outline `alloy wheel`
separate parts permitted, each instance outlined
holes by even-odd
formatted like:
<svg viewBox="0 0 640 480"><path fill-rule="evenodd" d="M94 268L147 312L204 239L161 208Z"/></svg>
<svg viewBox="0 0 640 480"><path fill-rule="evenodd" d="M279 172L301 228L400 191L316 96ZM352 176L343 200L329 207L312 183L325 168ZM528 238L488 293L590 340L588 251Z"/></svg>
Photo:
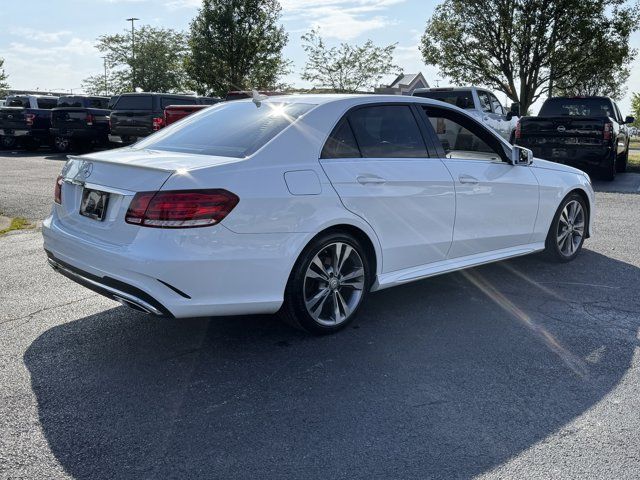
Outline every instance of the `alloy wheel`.
<svg viewBox="0 0 640 480"><path fill-rule="evenodd" d="M362 259L355 248L345 242L335 242L324 247L314 256L305 273L303 290L304 294L304 302L308 313L318 323L327 326L335 326L345 322L357 308L362 298L365 287L365 272Z"/></svg>
<svg viewBox="0 0 640 480"><path fill-rule="evenodd" d="M571 257L579 248L584 238L585 222L585 214L582 205L576 200L571 200L565 205L559 218L557 236L557 244L561 254L565 257Z"/></svg>

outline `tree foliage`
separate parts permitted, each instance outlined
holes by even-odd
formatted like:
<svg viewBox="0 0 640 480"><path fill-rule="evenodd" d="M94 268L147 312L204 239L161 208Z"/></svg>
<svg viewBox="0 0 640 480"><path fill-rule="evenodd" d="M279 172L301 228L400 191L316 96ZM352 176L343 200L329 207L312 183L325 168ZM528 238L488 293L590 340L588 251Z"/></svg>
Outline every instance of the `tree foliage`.
<svg viewBox="0 0 640 480"><path fill-rule="evenodd" d="M100 36L96 47L105 56L108 70L108 86L110 94L117 94L133 90L134 86L145 91L172 92L183 92L187 85L187 77L184 65L187 52L187 40L184 34L171 29L157 28L149 26L143 26L135 30L135 60L132 54L132 37L130 31L121 34ZM83 86L87 91L104 94L104 75L97 74L84 80Z"/></svg>
<svg viewBox="0 0 640 480"><path fill-rule="evenodd" d="M563 91L606 91L620 97L620 88L627 78L626 68L636 52L629 48L629 35L638 28L638 5L630 5L624 0L446 0L436 8L432 18L428 21L421 48L425 62L439 67L441 74L458 83L481 84L503 92L526 111L542 94L553 93L555 84Z"/></svg>
<svg viewBox="0 0 640 480"><path fill-rule="evenodd" d="M9 87L9 83L8 85L7 80L8 77L5 72L3 66L4 68L4 59L0 57L0 94L4 95L7 89L8 91Z"/></svg>
<svg viewBox="0 0 640 480"><path fill-rule="evenodd" d="M185 65L193 86L200 94L211 93L222 96L230 90L245 90L250 89L271 90L279 88L279 79L287 73L290 64L281 54L288 40L284 27L280 25L281 8L278 0L204 0L196 18L191 22L189 43L190 54Z"/></svg>
<svg viewBox="0 0 640 480"><path fill-rule="evenodd" d="M635 119L633 126L639 128L640 128L640 93L632 93L631 110L631 114Z"/></svg>
<svg viewBox="0 0 640 480"><path fill-rule="evenodd" d="M356 92L365 89L372 89L376 86L383 76L393 73L400 73L401 68L393 63L393 55L397 44L388 45L383 47L375 46L371 40L359 46L342 43L336 47L328 47L323 40L318 30L314 29L302 36L303 48L308 56L301 79L314 83L314 87L329 88L337 92Z"/></svg>

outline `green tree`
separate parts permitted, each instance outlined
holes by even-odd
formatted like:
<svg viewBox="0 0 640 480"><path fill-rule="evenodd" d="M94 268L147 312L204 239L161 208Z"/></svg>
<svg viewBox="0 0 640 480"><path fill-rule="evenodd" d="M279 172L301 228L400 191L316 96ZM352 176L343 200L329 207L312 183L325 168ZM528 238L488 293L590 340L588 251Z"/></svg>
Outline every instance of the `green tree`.
<svg viewBox="0 0 640 480"><path fill-rule="evenodd" d="M279 22L281 14L281 6L277 0L204 0L201 8L191 24L189 41L190 53L186 61L186 68L190 78L192 87L201 94L212 93L222 96L230 90L260 89L271 90L279 88L279 79L288 73L290 63L282 56L282 51L288 40L288 36Z"/></svg>
<svg viewBox="0 0 640 480"><path fill-rule="evenodd" d="M631 110L631 114L635 119L633 126L639 128L640 128L640 93L632 93Z"/></svg>
<svg viewBox="0 0 640 480"><path fill-rule="evenodd" d="M132 52L132 38L130 32L113 35L107 35L99 37L96 47L105 56L109 73L107 83L111 94L117 94L133 90L133 84L144 91L173 92L183 92L187 86L187 77L184 65L188 48L185 34L171 29L157 28L149 26L143 26L135 30L135 61ZM84 80L83 87L88 91L104 93L104 75L97 74ZM135 66L135 79L132 77Z"/></svg>
<svg viewBox="0 0 640 480"><path fill-rule="evenodd" d="M328 47L322 39L318 30L314 29L302 36L303 48L308 56L301 79L314 83L314 87L329 88L337 92L356 92L366 88L373 89L383 76L393 73L399 73L402 69L393 63L393 55L397 44L378 47L370 40L359 46L342 43L337 47Z"/></svg>
<svg viewBox="0 0 640 480"><path fill-rule="evenodd" d="M525 111L542 95L555 93L555 85L566 91L600 83L599 76L602 71L609 89L619 89L619 82L626 80L625 74L618 75L616 69L625 69L626 60L633 57L636 53L629 48L629 35L638 28L638 5L630 5L624 0L446 0L436 8L432 18L428 21L421 45L421 50L426 63L438 66L441 74L458 83L481 84L505 93Z"/></svg>
<svg viewBox="0 0 640 480"><path fill-rule="evenodd" d="M4 68L4 59L0 57L0 95L4 95L9 88L9 84L7 83L7 79L8 77L5 72L3 66Z"/></svg>

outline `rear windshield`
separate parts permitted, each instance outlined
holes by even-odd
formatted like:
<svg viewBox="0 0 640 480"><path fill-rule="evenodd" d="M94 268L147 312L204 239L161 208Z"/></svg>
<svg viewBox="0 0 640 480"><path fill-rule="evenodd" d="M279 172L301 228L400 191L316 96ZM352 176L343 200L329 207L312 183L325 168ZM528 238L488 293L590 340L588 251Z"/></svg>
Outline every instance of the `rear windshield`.
<svg viewBox="0 0 640 480"><path fill-rule="evenodd" d="M136 144L133 148L170 151L241 158L252 154L263 146L293 122L314 107L314 105L297 103L278 103L264 102L258 107L252 102L220 103L159 132Z"/></svg>
<svg viewBox="0 0 640 480"><path fill-rule="evenodd" d="M558 98L546 100L539 113L539 116L593 116L600 117L604 116L611 117L615 117L612 109L612 105L610 101L606 99L589 98L578 98L574 99Z"/></svg>
<svg viewBox="0 0 640 480"><path fill-rule="evenodd" d="M30 106L29 98L27 97L8 97L6 100L6 106L9 107L18 107L29 108Z"/></svg>
<svg viewBox="0 0 640 480"><path fill-rule="evenodd" d="M57 106L60 107L83 107L83 97L63 97L59 98Z"/></svg>
<svg viewBox="0 0 640 480"><path fill-rule="evenodd" d="M52 98L37 98L37 107L40 109L52 109L57 107L58 103L58 98L54 97L50 97Z"/></svg>
<svg viewBox="0 0 640 480"><path fill-rule="evenodd" d="M125 96L121 96L113 109L117 110L153 110L153 97L150 95L129 95Z"/></svg>
<svg viewBox="0 0 640 480"><path fill-rule="evenodd" d="M430 91L426 92L417 92L413 95L440 101L465 109L474 109L474 104L471 91Z"/></svg>

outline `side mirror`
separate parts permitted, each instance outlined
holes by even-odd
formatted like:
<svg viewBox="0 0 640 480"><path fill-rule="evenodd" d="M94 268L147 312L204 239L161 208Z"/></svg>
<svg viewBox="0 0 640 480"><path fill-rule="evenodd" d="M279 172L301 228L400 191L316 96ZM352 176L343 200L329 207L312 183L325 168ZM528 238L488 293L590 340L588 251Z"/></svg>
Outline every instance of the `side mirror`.
<svg viewBox="0 0 640 480"><path fill-rule="evenodd" d="M514 165L523 165L527 166L532 164L533 160L533 152L526 148L519 146L513 146L511 156L511 163Z"/></svg>
<svg viewBox="0 0 640 480"><path fill-rule="evenodd" d="M518 103L514 103L511 105L510 112L512 115L513 116L520 116L520 104Z"/></svg>
<svg viewBox="0 0 640 480"><path fill-rule="evenodd" d="M624 123L626 124L630 124L635 122L635 118L631 116L627 116Z"/></svg>
<svg viewBox="0 0 640 480"><path fill-rule="evenodd" d="M509 111L506 115L506 119L507 121L511 121L514 116L513 112L511 111Z"/></svg>

